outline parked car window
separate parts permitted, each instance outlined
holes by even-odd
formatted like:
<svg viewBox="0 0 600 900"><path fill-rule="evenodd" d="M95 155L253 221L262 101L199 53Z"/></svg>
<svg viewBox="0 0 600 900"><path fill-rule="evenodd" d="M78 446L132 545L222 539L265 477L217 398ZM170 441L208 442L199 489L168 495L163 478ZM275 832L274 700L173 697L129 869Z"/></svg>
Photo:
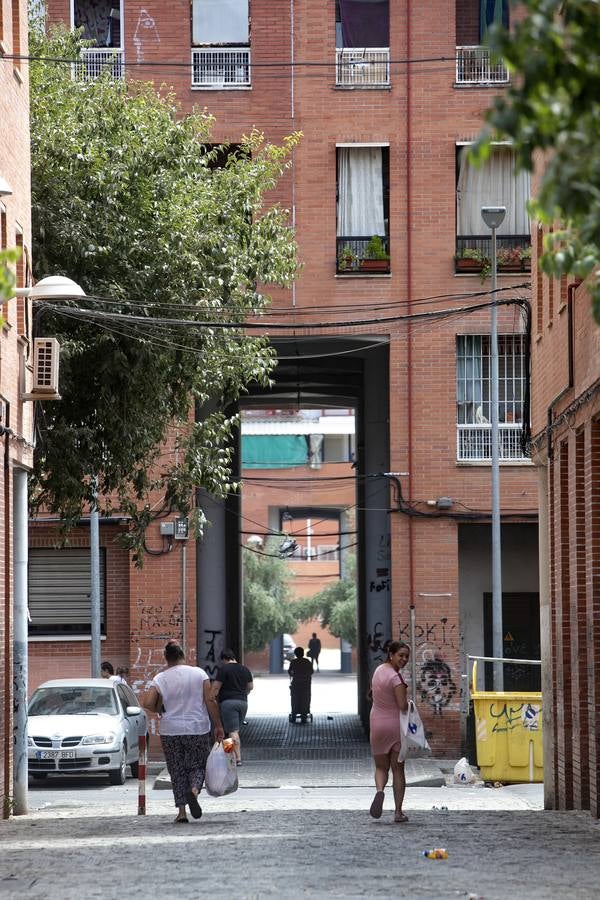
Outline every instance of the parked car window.
<svg viewBox="0 0 600 900"><path fill-rule="evenodd" d="M113 691L109 688L84 687L86 688L41 688L35 692L30 702L28 712L29 716L94 714L101 713L112 715L118 714Z"/></svg>

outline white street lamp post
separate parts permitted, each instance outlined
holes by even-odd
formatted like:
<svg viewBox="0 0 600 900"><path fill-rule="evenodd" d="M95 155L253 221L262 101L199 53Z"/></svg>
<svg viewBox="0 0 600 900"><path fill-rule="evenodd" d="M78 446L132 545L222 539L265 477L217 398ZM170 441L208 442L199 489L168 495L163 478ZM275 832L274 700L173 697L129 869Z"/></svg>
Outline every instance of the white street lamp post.
<svg viewBox="0 0 600 900"><path fill-rule="evenodd" d="M491 345L491 370L490 377L491 399L491 464L492 486L492 614L493 656L498 659L503 657L503 636L501 550L500 484L499 479L499 420L498 399L499 389L497 311L496 301L497 271L496 233L506 215L506 207L483 207L481 211L484 222L491 230L491 275L492 295L490 341ZM503 691L503 663L495 662L493 668L494 676L493 681L495 692Z"/></svg>

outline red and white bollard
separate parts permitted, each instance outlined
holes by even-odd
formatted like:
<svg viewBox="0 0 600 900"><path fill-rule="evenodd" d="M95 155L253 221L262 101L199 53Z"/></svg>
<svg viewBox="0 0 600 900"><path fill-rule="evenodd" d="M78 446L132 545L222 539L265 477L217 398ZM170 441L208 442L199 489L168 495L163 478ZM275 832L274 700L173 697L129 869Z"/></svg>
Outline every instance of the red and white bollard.
<svg viewBox="0 0 600 900"><path fill-rule="evenodd" d="M139 762L138 763L138 781L139 785L138 800L138 815L146 815L146 773L147 751L147 739L145 735L143 736L139 736L138 743Z"/></svg>

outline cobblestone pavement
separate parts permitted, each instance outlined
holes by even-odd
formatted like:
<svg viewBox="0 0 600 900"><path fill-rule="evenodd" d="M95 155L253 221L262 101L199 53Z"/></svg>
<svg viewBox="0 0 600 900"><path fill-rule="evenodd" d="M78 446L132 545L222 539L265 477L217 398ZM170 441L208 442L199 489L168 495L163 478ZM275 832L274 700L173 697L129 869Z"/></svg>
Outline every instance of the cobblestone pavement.
<svg viewBox="0 0 600 900"><path fill-rule="evenodd" d="M134 782L126 800L118 806L83 804L79 798L0 823L0 896L52 900L79 898L149 898L163 891L181 898L206 898L222 893L240 900L295 897L332 898L376 897L427 898L483 897L487 900L555 898L598 898L600 863L600 825L583 814L541 811L541 785L498 788L412 788L407 791L406 808L410 822L395 826L390 795L381 820L371 820L367 812L372 796L372 787L315 787L243 788L227 798L201 798L205 816L186 825L173 825L174 809L169 791L149 791L147 817L137 817ZM448 850L449 860L430 861L422 857L423 849L441 846Z"/></svg>

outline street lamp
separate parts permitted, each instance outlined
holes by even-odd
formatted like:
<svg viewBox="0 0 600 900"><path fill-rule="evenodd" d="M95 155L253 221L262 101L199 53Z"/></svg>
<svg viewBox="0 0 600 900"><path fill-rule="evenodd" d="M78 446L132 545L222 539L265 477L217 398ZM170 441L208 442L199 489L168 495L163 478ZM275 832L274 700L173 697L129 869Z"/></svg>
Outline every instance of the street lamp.
<svg viewBox="0 0 600 900"><path fill-rule="evenodd" d="M13 707L14 711L13 732L14 745L13 792L14 812L18 815L28 813L27 701L28 691L28 589L27 585L28 553L28 477L25 468L14 467L13 476L13 633ZM16 296L36 300L68 299L85 296L83 289L72 280L62 276L52 276L42 279L33 286L13 289ZM0 194L4 188L0 178Z"/></svg>
<svg viewBox="0 0 600 900"><path fill-rule="evenodd" d="M481 212L484 223L491 229L491 273L492 295L490 340L491 346L491 371L490 376L491 398L491 439L492 451L491 455L492 477L492 612L493 656L499 659L503 656L502 590L501 567L501 530L500 507L499 462L499 436L498 389L499 379L498 360L497 309L496 303L497 269L496 234L506 215L506 207L496 206L494 207L482 207ZM496 661L493 665L493 682L495 691L503 691L503 663Z"/></svg>

